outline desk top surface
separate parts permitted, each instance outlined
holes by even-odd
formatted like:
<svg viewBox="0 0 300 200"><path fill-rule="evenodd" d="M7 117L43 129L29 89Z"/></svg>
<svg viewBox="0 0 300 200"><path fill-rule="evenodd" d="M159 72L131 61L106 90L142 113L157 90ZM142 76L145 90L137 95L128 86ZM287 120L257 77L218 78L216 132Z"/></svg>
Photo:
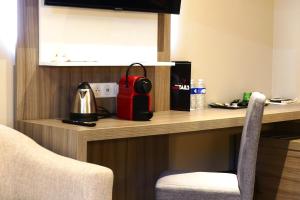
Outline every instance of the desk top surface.
<svg viewBox="0 0 300 200"><path fill-rule="evenodd" d="M121 138L146 136L167 134L196 131L218 129L243 126L246 109L230 110L208 108L203 110L187 112L175 111L170 111L156 112L151 121L144 122L123 120L114 118L102 119L98 121L96 127L86 127L67 124L62 123L60 120L56 119L32 120L27 120L22 122L26 123L48 127L65 129L74 134L85 137L87 141L114 139ZM292 104L284 106L278 105L270 105L265 108L263 123L269 123L287 121L296 120L300 119L300 104Z"/></svg>

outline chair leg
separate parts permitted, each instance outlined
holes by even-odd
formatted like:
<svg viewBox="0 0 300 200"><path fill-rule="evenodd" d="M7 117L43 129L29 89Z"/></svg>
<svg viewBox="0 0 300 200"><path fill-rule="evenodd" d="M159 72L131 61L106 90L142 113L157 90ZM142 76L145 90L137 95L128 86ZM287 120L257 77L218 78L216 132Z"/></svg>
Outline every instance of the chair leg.
<svg viewBox="0 0 300 200"><path fill-rule="evenodd" d="M230 136L230 164L229 168L228 173L235 173L236 175L237 169L238 159L240 143L241 134L235 134Z"/></svg>

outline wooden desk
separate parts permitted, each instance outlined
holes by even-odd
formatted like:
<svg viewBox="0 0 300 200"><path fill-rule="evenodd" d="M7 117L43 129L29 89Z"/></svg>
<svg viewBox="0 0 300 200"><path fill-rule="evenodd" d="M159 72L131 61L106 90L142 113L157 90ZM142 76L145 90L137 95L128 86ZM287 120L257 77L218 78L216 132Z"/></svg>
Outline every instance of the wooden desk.
<svg viewBox="0 0 300 200"><path fill-rule="evenodd" d="M97 121L97 126L93 128L64 124L59 120L54 119L38 120L18 121L18 129L34 139L43 146L62 155L68 156L79 160L91 162L106 166L112 168L115 174L114 199L140 200L141 199L153 199L155 181L161 172L168 169L168 135L170 134L191 132L236 127L242 127L245 115L245 110L229 110L213 109L209 108L201 111L184 112L174 111L165 111L155 113L154 118L148 122L127 121L118 119L105 119ZM295 120L300 120L300 104L293 104L286 106L271 105L266 107L263 120L263 124Z"/></svg>
<svg viewBox="0 0 300 200"><path fill-rule="evenodd" d="M117 119L102 119L97 122L97 126L92 128L72 125L62 123L60 120L55 119L35 120L19 121L19 125L26 133L29 128L31 133L40 138L42 143L46 145L48 138L50 140L52 133L60 137L52 137L53 146L57 139L61 145L61 151L66 152L68 156L72 157L79 160L86 161L87 142L93 141L117 139L125 138L149 136L169 134L206 130L217 129L242 126L244 121L245 109L236 110L209 109L211 108L200 111L185 112L173 111L165 111L155 113L153 119L148 122L129 121ZM294 120L300 119L300 104L294 104L286 106L270 105L265 108L263 123L269 123Z"/></svg>

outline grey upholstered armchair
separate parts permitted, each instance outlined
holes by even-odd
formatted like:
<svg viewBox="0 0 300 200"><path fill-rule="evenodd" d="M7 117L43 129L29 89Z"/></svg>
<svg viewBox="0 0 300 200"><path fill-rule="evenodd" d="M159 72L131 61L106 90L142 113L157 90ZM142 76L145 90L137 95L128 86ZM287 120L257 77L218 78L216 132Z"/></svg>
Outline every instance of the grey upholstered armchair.
<svg viewBox="0 0 300 200"><path fill-rule="evenodd" d="M190 173L183 173L165 172L156 184L156 199L159 200L252 200L254 188L256 163L258 146L265 101L265 96L259 93L253 93L249 103L246 118L242 135L239 157L237 175L233 174L225 173L196 172Z"/></svg>
<svg viewBox="0 0 300 200"><path fill-rule="evenodd" d="M92 164L82 162L61 156L47 150L36 143L31 139L19 132L4 126L0 125L0 199L3 200L112 200L112 194L113 174L110 169Z"/></svg>

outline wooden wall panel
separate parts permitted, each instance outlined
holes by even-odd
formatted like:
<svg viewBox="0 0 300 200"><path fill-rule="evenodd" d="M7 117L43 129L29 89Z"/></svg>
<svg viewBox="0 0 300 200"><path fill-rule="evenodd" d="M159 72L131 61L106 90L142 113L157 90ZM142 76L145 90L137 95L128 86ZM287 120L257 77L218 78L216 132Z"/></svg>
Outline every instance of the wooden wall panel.
<svg viewBox="0 0 300 200"><path fill-rule="evenodd" d="M155 99L154 103L155 111L162 111L169 110L170 108L170 69L165 67L155 67L155 75L154 80L155 85L153 90L151 91L154 91Z"/></svg>
<svg viewBox="0 0 300 200"><path fill-rule="evenodd" d="M117 82L124 73L126 69L125 67L87 67L83 69L82 68L44 67L40 67L29 77L21 78L23 77L18 76L19 83L26 82L21 85L26 85L25 92L21 92L17 90L18 103L17 104L17 119L35 119L58 118L62 118L67 117L70 111L74 94L75 94L78 83L85 81L92 82ZM99 106L105 107L115 113L116 98L108 98L106 99L98 99L97 102ZM154 67L147 67L149 78L155 85L155 72ZM153 109L155 109L155 97L154 95L155 87L152 91L153 105ZM141 74L137 70L133 70L132 74ZM157 101L158 102L162 102L165 100Z"/></svg>
<svg viewBox="0 0 300 200"><path fill-rule="evenodd" d="M169 61L170 59L170 52L171 52L170 48L171 48L170 42L171 20L171 15L165 14L158 14L158 61Z"/></svg>
<svg viewBox="0 0 300 200"><path fill-rule="evenodd" d="M170 106L170 69L168 69L164 67L158 67L154 70L156 70L155 77L155 82L157 85L155 88L155 97L158 101L155 102L155 110L158 111L169 110ZM158 61L170 61L170 45L171 47L170 40L171 32L170 34L171 24L171 15L167 14L158 14ZM164 99L161 102L160 99Z"/></svg>
<svg viewBox="0 0 300 200"><path fill-rule="evenodd" d="M36 74L36 68L38 60L38 0L18 0L18 37L16 53L17 54L16 61L17 70L16 71L17 78L16 91L17 97L16 104L16 112L17 120L20 115L26 112L25 109L32 111L27 113L28 117L35 117L33 113L38 113L38 105L29 103L38 95L37 85L38 81Z"/></svg>
<svg viewBox="0 0 300 200"><path fill-rule="evenodd" d="M38 0L18 0L18 35L16 65L17 68L16 73L16 120L31 119L58 118L63 118L67 117L70 110L72 99L78 84L83 81L94 82L116 82L120 79L121 75L125 74L126 67L118 67L114 66L108 67L38 67L39 40L38 24L39 18L38 11L39 7ZM162 110L169 110L169 67L158 69L152 67L148 67L149 78L154 82L154 88L151 94L153 98L153 109ZM159 14L159 29L158 33L159 55L159 60L169 61L169 15L165 15ZM113 97L109 99L101 99L97 101L101 106L107 107L110 111L115 111L115 105L116 101ZM157 97L154 93L158 93Z"/></svg>

